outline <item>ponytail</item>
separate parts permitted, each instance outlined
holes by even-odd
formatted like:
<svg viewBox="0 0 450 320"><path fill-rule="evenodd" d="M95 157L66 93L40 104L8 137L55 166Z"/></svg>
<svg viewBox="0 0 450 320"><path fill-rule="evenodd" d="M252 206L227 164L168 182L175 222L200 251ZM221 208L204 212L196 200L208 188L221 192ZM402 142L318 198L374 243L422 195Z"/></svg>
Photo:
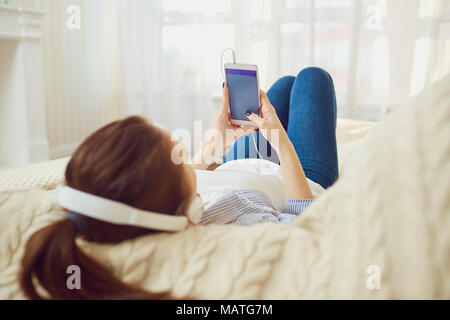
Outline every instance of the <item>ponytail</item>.
<svg viewBox="0 0 450 320"><path fill-rule="evenodd" d="M144 118L134 116L108 124L93 133L77 148L67 166L65 174L65 184L72 188L101 197L120 202L138 209L159 212L163 214L174 215L182 203L190 198L195 189L195 185L187 173L184 166L175 164L171 158L173 143L170 134L151 124ZM82 216L80 225L69 217L46 227L33 234L27 242L21 268L20 285L27 298L36 299L172 299L170 292L152 293L122 282L114 277L112 273L81 251L75 241L78 236L83 236L83 239L97 243L118 243L155 232L150 230L133 226L115 224ZM81 272L81 289L71 289L67 288L67 281L70 276L67 272L69 266L77 266Z"/></svg>
<svg viewBox="0 0 450 320"><path fill-rule="evenodd" d="M25 252L22 262L22 272L20 276L20 286L27 297L31 299L68 299L72 300L85 299L91 300L112 299L126 300L131 299L141 300L156 299L172 299L168 292L158 293L151 293L124 283L117 279L105 268L82 252L76 244L77 229L75 223L69 219L64 219L38 231L31 236L26 245ZM72 265L77 265L81 271L81 289L69 289L67 285L67 268ZM39 284L50 296L43 296L37 291L35 279Z"/></svg>

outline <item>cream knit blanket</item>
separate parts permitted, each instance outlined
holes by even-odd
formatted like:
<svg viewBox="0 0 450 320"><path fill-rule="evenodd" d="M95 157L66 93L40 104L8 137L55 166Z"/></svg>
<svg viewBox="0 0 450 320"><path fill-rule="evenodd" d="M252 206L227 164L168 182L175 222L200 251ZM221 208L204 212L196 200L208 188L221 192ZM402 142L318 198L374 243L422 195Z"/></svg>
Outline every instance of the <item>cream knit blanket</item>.
<svg viewBox="0 0 450 320"><path fill-rule="evenodd" d="M446 77L427 92L396 111L369 133L367 139L356 147L347 164L348 168L337 183L322 196L291 225L267 223L251 226L198 226L179 233L143 237L112 246L78 242L84 249L123 280L154 291L171 289L176 296L191 295L199 298L230 299L339 299L346 298L367 299L390 298L450 298L450 193L450 77ZM2 192L0 198L0 298L23 298L17 283L20 260L26 240L36 230L62 217L63 212L48 192L41 190ZM372 270L380 270L380 289L373 289L371 285Z"/></svg>

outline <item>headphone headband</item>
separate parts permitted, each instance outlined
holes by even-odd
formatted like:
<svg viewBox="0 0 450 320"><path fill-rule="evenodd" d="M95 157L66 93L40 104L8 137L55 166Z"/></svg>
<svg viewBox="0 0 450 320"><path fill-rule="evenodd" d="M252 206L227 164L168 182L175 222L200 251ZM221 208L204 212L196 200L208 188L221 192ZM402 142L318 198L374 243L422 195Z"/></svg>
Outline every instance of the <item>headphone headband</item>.
<svg viewBox="0 0 450 320"><path fill-rule="evenodd" d="M64 208L82 215L115 224L135 226L163 231L180 231L186 229L188 225L188 219L184 216L173 216L166 214L159 213L141 210L122 203L90 194L65 186L60 186L57 190L57 202Z"/></svg>

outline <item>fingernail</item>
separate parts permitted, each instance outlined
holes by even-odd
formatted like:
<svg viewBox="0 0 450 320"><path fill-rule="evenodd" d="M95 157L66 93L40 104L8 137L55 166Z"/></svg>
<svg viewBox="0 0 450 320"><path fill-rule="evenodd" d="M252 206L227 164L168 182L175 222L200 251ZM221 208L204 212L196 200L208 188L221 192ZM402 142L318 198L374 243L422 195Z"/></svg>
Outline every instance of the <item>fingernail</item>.
<svg viewBox="0 0 450 320"><path fill-rule="evenodd" d="M246 113L247 116L250 116L251 114L250 110L249 112L248 110Z"/></svg>
<svg viewBox="0 0 450 320"><path fill-rule="evenodd" d="M225 85L225 82L223 82L222 87L223 89Z"/></svg>

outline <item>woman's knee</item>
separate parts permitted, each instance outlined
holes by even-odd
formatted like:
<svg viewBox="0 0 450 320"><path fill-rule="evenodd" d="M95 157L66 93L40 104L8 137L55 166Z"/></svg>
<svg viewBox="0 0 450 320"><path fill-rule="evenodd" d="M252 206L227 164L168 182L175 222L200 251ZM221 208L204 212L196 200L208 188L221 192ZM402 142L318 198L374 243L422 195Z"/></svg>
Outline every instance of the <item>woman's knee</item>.
<svg viewBox="0 0 450 320"><path fill-rule="evenodd" d="M292 85L296 78L293 76L284 76L282 77L276 81L272 87L273 88L289 88L289 91L292 86Z"/></svg>
<svg viewBox="0 0 450 320"><path fill-rule="evenodd" d="M300 71L298 75L297 74L297 79L304 80L310 80L319 81L332 84L332 78L328 72L321 68L317 67L309 67Z"/></svg>

